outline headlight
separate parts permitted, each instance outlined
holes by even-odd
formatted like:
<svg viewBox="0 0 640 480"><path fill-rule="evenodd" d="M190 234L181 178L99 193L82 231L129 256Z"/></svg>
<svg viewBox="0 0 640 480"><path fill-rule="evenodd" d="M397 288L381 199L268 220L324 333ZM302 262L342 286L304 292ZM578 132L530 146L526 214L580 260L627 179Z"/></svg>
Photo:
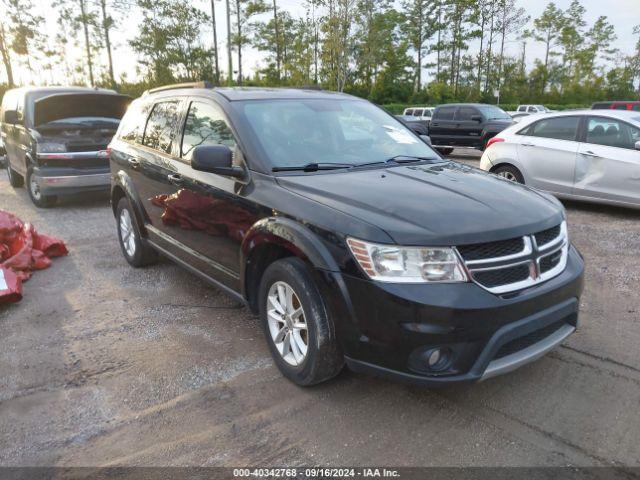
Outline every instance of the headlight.
<svg viewBox="0 0 640 480"><path fill-rule="evenodd" d="M65 144L55 143L37 143L37 153L63 153L67 151Z"/></svg>
<svg viewBox="0 0 640 480"><path fill-rule="evenodd" d="M396 283L458 282L464 282L468 281L465 271L457 254L451 247L405 247L389 245L374 244L351 238L347 238L347 243L353 255L361 267L370 278L377 281Z"/></svg>

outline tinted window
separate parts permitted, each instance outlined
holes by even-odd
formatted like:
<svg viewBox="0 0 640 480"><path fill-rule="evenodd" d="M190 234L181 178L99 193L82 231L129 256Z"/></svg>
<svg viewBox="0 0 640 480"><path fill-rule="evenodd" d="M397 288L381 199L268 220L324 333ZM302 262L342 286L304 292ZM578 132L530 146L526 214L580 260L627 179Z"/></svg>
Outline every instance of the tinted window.
<svg viewBox="0 0 640 480"><path fill-rule="evenodd" d="M475 115L479 115L479 113L475 108L467 107L460 107L455 115L457 120L464 121L471 121L472 119L471 117Z"/></svg>
<svg viewBox="0 0 640 480"><path fill-rule="evenodd" d="M404 115L408 115L409 116L413 115L413 109L406 109L404 113Z"/></svg>
<svg viewBox="0 0 640 480"><path fill-rule="evenodd" d="M483 115L487 120L500 119L511 120L511 118L505 111L498 107L489 105L482 105L477 107Z"/></svg>
<svg viewBox="0 0 640 480"><path fill-rule="evenodd" d="M413 113L413 116L419 117L423 115L423 110L421 109L415 109Z"/></svg>
<svg viewBox="0 0 640 480"><path fill-rule="evenodd" d="M526 112L527 108L526 106L519 106L517 111L520 112Z"/></svg>
<svg viewBox="0 0 640 480"><path fill-rule="evenodd" d="M586 143L630 149L635 149L635 143L640 140L640 129L633 127L626 123L613 119L601 117L590 117L588 123L587 128Z"/></svg>
<svg viewBox="0 0 640 480"><path fill-rule="evenodd" d="M122 140L139 143L141 139L147 118L148 108L139 103L135 103L130 106L121 123L119 136Z"/></svg>
<svg viewBox="0 0 640 480"><path fill-rule="evenodd" d="M537 112L537 109L535 107L531 106L529 107L528 108L528 112Z"/></svg>
<svg viewBox="0 0 640 480"><path fill-rule="evenodd" d="M164 102L155 104L148 120L144 134L143 145L168 153L171 152L172 136L176 126L178 117L178 102Z"/></svg>
<svg viewBox="0 0 640 480"><path fill-rule="evenodd" d="M434 118L436 118L440 120L453 120L454 114L456 110L456 107L442 107L438 109L437 109L435 113Z"/></svg>
<svg viewBox="0 0 640 480"><path fill-rule="evenodd" d="M220 111L214 106L208 103L193 101L190 107L185 126L181 150L183 158L190 158L195 147L202 145L217 145L221 144L229 147L233 150L236 145L236 142L230 129Z"/></svg>
<svg viewBox="0 0 640 480"><path fill-rule="evenodd" d="M562 140L575 140L577 127L579 121L579 117L559 117L542 120L535 123L518 133L525 135Z"/></svg>

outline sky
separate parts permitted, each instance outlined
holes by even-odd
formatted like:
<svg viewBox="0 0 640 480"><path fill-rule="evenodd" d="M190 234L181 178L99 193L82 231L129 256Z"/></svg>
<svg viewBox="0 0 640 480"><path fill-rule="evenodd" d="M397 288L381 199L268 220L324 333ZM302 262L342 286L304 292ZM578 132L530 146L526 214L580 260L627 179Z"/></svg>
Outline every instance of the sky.
<svg viewBox="0 0 640 480"><path fill-rule="evenodd" d="M635 25L640 25L640 0L581 0L582 5L586 8L586 19L589 26L601 15L607 16L610 23L614 25L618 38L614 45L627 55L634 51L635 41L632 32ZM114 66L117 79L123 73L131 80L136 77L136 57L127 42L136 32L141 18L133 9L117 26L117 30L114 34ZM226 51L226 37L225 4L224 0L216 0L216 16L217 20L220 63L221 69L226 69L227 62ZM41 15L46 19L47 29L53 34L57 31L56 16L52 14L52 0L34 0ZM264 58L263 53L246 47L243 51L243 68L245 72L253 72L260 66ZM541 14L548 2L544 0L519 0L519 5L524 8L533 20ZM295 16L303 15L305 11L302 1L292 0L277 0L279 7L287 10ZM543 58L544 48L542 44L529 41L527 45L527 62L530 67L536 57ZM520 55L521 44L513 37L506 45L507 54ZM15 75L20 83L31 83L28 74L23 68L15 67ZM210 0L190 0L192 4L210 13ZM202 37L208 46L212 40L212 33L210 27L202 31ZM572 0L555 0L556 5L562 9L566 9ZM70 53L75 56L82 55L82 48L74 47ZM424 82L429 81L429 74L425 69ZM0 74L0 81L4 80L4 70ZM236 60L234 57L234 69L237 69ZM477 45L471 44L472 49L477 49ZM102 62L106 65L106 53ZM60 78L58 82L64 84L64 79Z"/></svg>

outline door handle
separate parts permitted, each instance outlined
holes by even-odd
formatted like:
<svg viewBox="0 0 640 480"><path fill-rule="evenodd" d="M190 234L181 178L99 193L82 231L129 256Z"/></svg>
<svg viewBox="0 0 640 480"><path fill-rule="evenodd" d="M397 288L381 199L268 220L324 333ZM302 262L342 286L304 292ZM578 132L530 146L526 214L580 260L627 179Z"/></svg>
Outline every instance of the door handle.
<svg viewBox="0 0 640 480"><path fill-rule="evenodd" d="M139 168L140 166L140 161L134 158L129 158L127 161L131 168L135 170Z"/></svg>
<svg viewBox="0 0 640 480"><path fill-rule="evenodd" d="M581 154L587 156L596 158L600 158L600 156L591 151L584 151L586 152L581 152Z"/></svg>
<svg viewBox="0 0 640 480"><path fill-rule="evenodd" d="M431 125L434 126L439 126L439 123L437 123L431 122Z"/></svg>
<svg viewBox="0 0 640 480"><path fill-rule="evenodd" d="M179 174L169 174L167 177L170 183L174 184L174 185L178 186L182 185L183 181L183 177Z"/></svg>
<svg viewBox="0 0 640 480"><path fill-rule="evenodd" d="M534 147L535 145L531 143L523 143L520 145L527 147Z"/></svg>

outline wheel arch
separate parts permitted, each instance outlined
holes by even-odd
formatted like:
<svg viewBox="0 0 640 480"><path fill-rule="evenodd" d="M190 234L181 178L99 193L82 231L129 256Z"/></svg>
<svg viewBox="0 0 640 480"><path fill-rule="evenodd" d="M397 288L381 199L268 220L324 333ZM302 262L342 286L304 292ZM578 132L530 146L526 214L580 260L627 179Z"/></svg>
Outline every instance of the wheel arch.
<svg viewBox="0 0 640 480"><path fill-rule="evenodd" d="M254 312L258 310L257 300L260 281L264 272L269 265L279 259L293 256L301 259L316 269L328 271L338 271L339 267L331 254L319 238L310 228L290 219L281 217L269 217L256 222L246 234L241 247L241 282L242 294Z"/></svg>
<svg viewBox="0 0 640 480"><path fill-rule="evenodd" d="M113 177L111 191L111 205L114 216L115 216L118 203L125 196L130 202L139 227L141 234L146 236L147 232L145 226L148 221L148 219L144 212L141 201L135 189L133 181L129 175L120 169Z"/></svg>

